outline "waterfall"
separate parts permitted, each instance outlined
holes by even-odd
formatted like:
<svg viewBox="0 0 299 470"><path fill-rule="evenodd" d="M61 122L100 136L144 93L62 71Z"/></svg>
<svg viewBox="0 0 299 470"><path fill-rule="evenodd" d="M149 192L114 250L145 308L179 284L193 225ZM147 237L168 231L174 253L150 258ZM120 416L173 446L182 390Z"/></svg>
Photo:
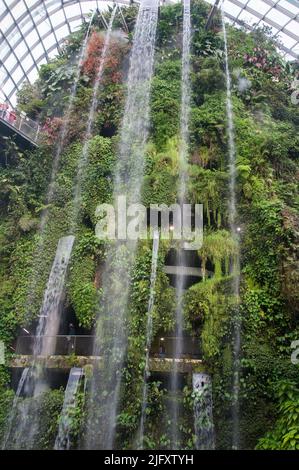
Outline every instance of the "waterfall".
<svg viewBox="0 0 299 470"><path fill-rule="evenodd" d="M11 433L14 420L18 411L18 402L28 375L29 369L29 367L23 369L21 377L19 381L16 393L13 402L11 411L9 415L8 422L2 444L2 450L6 449L9 443L8 441Z"/></svg>
<svg viewBox="0 0 299 470"><path fill-rule="evenodd" d="M65 279L74 241L74 235L60 238L44 296L43 303L39 313L39 318L33 350L33 365L25 381L29 389L29 382L34 397L38 396L42 391L47 389L47 384L44 378L42 366L38 362L38 357L46 357L54 353L56 345L56 338L60 322L60 316L64 291ZM116 10L116 6L112 13L101 56L99 68L94 84L92 102L90 108L82 154L78 164L77 178L74 197L74 210L71 231L76 226L80 203L81 183L84 170L86 166L88 153L88 140L91 136L92 127L97 104L97 95L103 74L104 64L108 48L113 21ZM56 151L47 198L48 203L53 199L54 185L64 141L68 130L69 120L73 110L74 100L86 51L89 34L94 12L82 47L75 80L73 86L64 124L61 131L58 145ZM39 405L33 400L28 400L25 405L26 410L22 414L22 419L18 419L16 432L16 436L21 436L24 440L26 448L31 448L38 430L39 418L37 408L35 411L33 421L28 422L30 410ZM47 224L47 210L42 216L39 230L42 235ZM44 244L43 235L36 250L37 263L40 258ZM31 292L36 281L34 277Z"/></svg>
<svg viewBox="0 0 299 470"><path fill-rule="evenodd" d="M83 376L83 371L81 368L73 367L70 372L68 381L65 392L63 406L60 418L58 434L56 438L54 449L57 450L69 450L71 445L72 418L72 412L76 405L76 396L79 386L81 377Z"/></svg>
<svg viewBox="0 0 299 470"><path fill-rule="evenodd" d="M71 232L74 232L77 222L81 200L81 188L83 175L88 161L88 155L89 141L92 136L92 129L94 122L95 115L98 103L98 93L102 80L105 62L109 46L113 23L116 14L117 6L115 5L112 11L107 31L106 30L105 38L101 54L99 66L93 86L93 92L92 99L89 111L85 133L83 148L78 163L75 189L74 194L74 205L72 217L72 223Z"/></svg>
<svg viewBox="0 0 299 470"><path fill-rule="evenodd" d="M186 195L186 188L188 176L187 171L189 136L190 88L190 55L191 33L190 0L184 0L183 35L182 69L181 90L181 108L180 131L179 164L180 169L178 195L179 204L182 206L185 201ZM184 276L178 275L176 278L176 296L177 300L176 313L176 325L175 338L176 336L173 368L171 376L171 390L174 394L178 389L178 366L176 359L180 358L182 353L183 339L183 308ZM171 413L172 423L171 436L173 448L178 448L180 439L179 432L179 404L175 396L171 403ZM178 262L179 266L185 266L185 254L182 243L178 256Z"/></svg>
<svg viewBox="0 0 299 470"><path fill-rule="evenodd" d="M215 440L213 418L213 411L212 390L211 379L209 375L201 373L193 373L192 379L194 403L194 422L196 441L196 450L213 450L215 447Z"/></svg>
<svg viewBox="0 0 299 470"><path fill-rule="evenodd" d="M180 165L179 186L178 197L180 204L185 203L187 178L188 178L187 169L189 138L189 125L190 103L191 90L190 79L190 56L191 34L190 0L184 0L183 32L182 70L181 83L181 105L180 128L180 137L179 160Z"/></svg>
<svg viewBox="0 0 299 470"><path fill-rule="evenodd" d="M40 271L39 266L43 254L45 239L45 230L48 220L48 205L52 202L54 194L54 186L62 152L63 151L65 139L69 128L70 119L74 109L74 101L76 96L83 63L85 58L89 36L93 19L96 12L96 8L92 15L84 40L79 57L74 81L72 85L69 99L58 141L54 155L50 179L50 181L47 192L45 204L46 208L42 212L39 227L39 231L40 238L34 253L33 275L30 283L28 299L28 304L30 305L34 296L36 285Z"/></svg>
<svg viewBox="0 0 299 470"><path fill-rule="evenodd" d="M54 185L62 151L67 133L69 129L69 124L71 115L74 109L74 101L76 96L83 63L85 58L89 36L91 27L96 10L95 9L92 14L86 34L81 49L78 62L75 78L71 88L70 96L67 108L60 133L53 162L51 177L46 200L46 204L48 204L52 201L54 193ZM40 225L40 230L43 231L45 227L47 220L47 209L42 215Z"/></svg>
<svg viewBox="0 0 299 470"><path fill-rule="evenodd" d="M237 306L239 302L240 284L240 244L237 225L236 190L236 158L235 135L233 112L231 89L231 80L229 68L228 53L227 37L224 12L222 3L221 11L224 42L225 63L226 83L226 90L227 94L226 101L227 123L229 162L229 221L231 236L235 241L237 249L237 254L234 261L233 280L232 290ZM239 446L239 386L240 364L240 354L241 326L239 314L239 310L237 307L234 322L234 352L233 375L233 401L232 406L233 428L233 441L232 445L236 450Z"/></svg>
<svg viewBox="0 0 299 470"><path fill-rule="evenodd" d="M146 339L146 350L144 376L142 396L142 404L140 424L139 437L139 445L141 449L143 448L144 430L145 423L146 417L146 411L148 395L148 386L147 382L150 375L149 362L151 345L152 341L152 313L154 305L155 295L155 286L157 271L157 266L159 246L159 232L154 230L153 235L152 262L151 265L150 292L147 314Z"/></svg>
<svg viewBox="0 0 299 470"><path fill-rule="evenodd" d="M154 59L154 50L156 31L158 12L158 0L142 0L140 6L135 28L128 80L127 85L127 94L121 130L121 137L115 183L115 192L119 195L126 194L129 200L134 203L138 203L140 196L140 190L142 181L144 161L145 145L147 140L149 128L149 102Z"/></svg>
<svg viewBox="0 0 299 470"><path fill-rule="evenodd" d="M25 378L22 376L18 386L20 390L24 387L25 391L30 390L34 398L47 388L43 375L43 367L39 362L39 358L48 356L54 353L56 342L56 336L59 329L61 308L63 303L65 280L73 246L74 240L74 236L68 236L60 239L58 245L45 292L42 306L40 310L38 324L33 349L33 362L29 372L27 370ZM34 438L37 432L39 419L38 410L31 416L29 411L39 405L32 398L24 405L25 407L20 416L18 416L18 408L13 406L11 412L11 416L16 416L17 421L15 426L14 433L17 439L21 436L27 448L32 448ZM15 444L17 445L16 439Z"/></svg>
<svg viewBox="0 0 299 470"><path fill-rule="evenodd" d="M118 240L109 247L103 277L103 295L99 309L96 331L96 338L94 346L94 355L101 358L94 370L91 388L88 425L84 445L85 447L95 449L99 448L112 449L114 443L116 420L119 402L122 370L127 346L126 318L129 298L130 274L134 264L137 240L126 240L126 234L122 234L118 230ZM143 0L140 5L135 28L128 75L126 100L120 135L120 141L114 183L114 197L115 205L119 203L119 196L125 196L128 202L138 204L143 176L144 158L149 126L149 102L154 59L154 51L158 11L158 0Z"/></svg>
<svg viewBox="0 0 299 470"><path fill-rule="evenodd" d="M39 315L39 320L37 328L33 351L34 357L41 356L48 356L54 353L56 344L56 336L58 332L60 321L60 315L62 306L66 274L72 251L74 241L75 237L70 235L62 238L59 241L45 292L42 306Z"/></svg>

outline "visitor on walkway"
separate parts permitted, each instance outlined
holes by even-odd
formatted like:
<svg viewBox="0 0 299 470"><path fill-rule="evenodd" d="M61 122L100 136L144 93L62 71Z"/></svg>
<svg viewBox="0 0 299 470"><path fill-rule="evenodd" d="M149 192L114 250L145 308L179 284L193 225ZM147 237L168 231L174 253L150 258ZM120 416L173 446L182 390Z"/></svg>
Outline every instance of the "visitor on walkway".
<svg viewBox="0 0 299 470"><path fill-rule="evenodd" d="M165 358L166 354L164 345L162 344L160 344L159 349L159 357L161 358Z"/></svg>

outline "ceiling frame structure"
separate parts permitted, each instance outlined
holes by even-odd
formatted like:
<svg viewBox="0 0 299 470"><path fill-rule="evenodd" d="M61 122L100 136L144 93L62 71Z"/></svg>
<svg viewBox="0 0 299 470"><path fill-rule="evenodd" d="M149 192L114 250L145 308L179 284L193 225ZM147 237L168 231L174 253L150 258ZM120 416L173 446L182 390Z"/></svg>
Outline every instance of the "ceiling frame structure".
<svg viewBox="0 0 299 470"><path fill-rule="evenodd" d="M0 78L0 101L2 96L12 107L15 103L16 94L24 81L31 82L30 75L34 70L36 77L40 65L49 61L51 53L57 53L61 50L61 46L65 40L65 36L59 39L57 35L57 31L66 25L68 30L68 35L76 30L73 26L74 22L78 27L78 21L82 22L88 19L93 9L96 8L101 12L103 6L112 5L116 3L120 5L129 5L131 0L120 0L109 2L102 0L93 1L85 0L10 0L0 0L0 7L2 5L0 16L0 73ZM24 4L25 10L20 16L16 17L13 12L20 2ZM66 8L75 5L79 5L79 14L70 16ZM19 58L14 50L22 43L26 47L24 52ZM34 31L36 31L37 37L33 44L29 44L26 38ZM48 22L50 29L43 34L40 34L39 29L44 22ZM61 21L54 26L52 19L55 15L61 13ZM43 50L38 56L34 55L34 49L41 45ZM14 63L11 68L7 66L7 60L12 57L14 58ZM52 35L56 41L50 45L47 44L47 39ZM20 78L16 79L14 77L17 68L22 72ZM42 7L42 13L38 19L34 18L34 13L39 11ZM8 38L18 35L18 39L12 44ZM7 82L11 82L14 86L7 92ZM25 67L28 56L31 57L30 66ZM20 25L26 27L27 23L29 26L24 34ZM83 10L84 4L87 4L93 8ZM102 22L105 27L108 27L102 15ZM10 19L8 29L2 26L8 23Z"/></svg>
<svg viewBox="0 0 299 470"><path fill-rule="evenodd" d="M298 60L299 54L299 0L223 0L223 8L226 18L235 26L243 27L249 31L252 31L260 27L265 26L271 28L274 38L278 40L277 48L282 52L284 57L289 60ZM217 0L205 0L209 3L214 6ZM266 10L262 13L259 9L262 5ZM291 45L285 44L291 40ZM279 19L273 19L273 15ZM293 31L296 26L296 32ZM281 35L283 32L283 38Z"/></svg>
<svg viewBox="0 0 299 470"><path fill-rule="evenodd" d="M97 8L100 12L114 3L121 5L130 5L133 0L117 0L110 2L103 0L92 1L88 0L0 0L0 100L5 99L12 107L15 103L16 94L24 81L31 82L36 78L40 65L47 62L60 51L66 36L75 30L82 22L87 20L92 10ZM299 0L223 0L223 6L226 17L234 25L244 27L249 31L265 25L273 29L274 37L281 41L279 47L287 59L294 60L298 59L299 35ZM206 0L213 7L219 0ZM281 21L274 18L272 12L279 13ZM171 3L177 0L161 0L161 3ZM264 6L264 11L259 11L258 4ZM21 53L16 52L18 47L22 49ZM246 21L246 15L250 16L250 21ZM102 15L102 21L105 27L105 20ZM289 43L284 42L283 38L287 38ZM29 37L35 36L34 41ZM58 31L63 29L64 33Z"/></svg>

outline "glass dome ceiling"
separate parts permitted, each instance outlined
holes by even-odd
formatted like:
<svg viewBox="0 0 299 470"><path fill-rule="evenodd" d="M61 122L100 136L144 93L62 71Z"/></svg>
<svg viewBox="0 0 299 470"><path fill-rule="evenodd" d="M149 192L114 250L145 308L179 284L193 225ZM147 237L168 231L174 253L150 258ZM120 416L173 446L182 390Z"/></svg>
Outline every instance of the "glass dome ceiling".
<svg viewBox="0 0 299 470"><path fill-rule="evenodd" d="M74 32L96 7L101 11L114 3L101 0L94 1L82 0L0 0L0 100L15 105L17 91L25 80L32 82L36 79L38 67L56 55L62 43L69 33ZM244 26L250 30L264 25L272 28L272 32L281 42L280 50L288 59L293 60L298 57L299 49L299 0L224 0L224 11L229 21L236 25ZM123 5L129 5L131 0L118 0L114 2ZM207 0L211 5L215 4L215 0Z"/></svg>

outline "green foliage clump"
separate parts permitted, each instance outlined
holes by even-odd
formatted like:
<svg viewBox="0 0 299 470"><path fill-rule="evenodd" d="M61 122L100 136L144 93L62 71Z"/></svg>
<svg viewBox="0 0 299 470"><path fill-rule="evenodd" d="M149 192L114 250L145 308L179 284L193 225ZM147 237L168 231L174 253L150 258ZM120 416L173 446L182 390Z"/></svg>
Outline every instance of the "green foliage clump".
<svg viewBox="0 0 299 470"><path fill-rule="evenodd" d="M151 113L153 132L153 138L159 149L163 149L168 139L169 139L177 135L179 127L179 118L180 106L181 86L180 82L181 72L181 65L179 60L175 61L168 60L164 60L156 66L154 79L153 80L151 96Z"/></svg>
<svg viewBox="0 0 299 470"><path fill-rule="evenodd" d="M294 382L283 381L276 384L275 388L278 400L278 417L273 430L269 431L264 437L260 438L256 447L258 450L299 450L299 390L297 384Z"/></svg>

